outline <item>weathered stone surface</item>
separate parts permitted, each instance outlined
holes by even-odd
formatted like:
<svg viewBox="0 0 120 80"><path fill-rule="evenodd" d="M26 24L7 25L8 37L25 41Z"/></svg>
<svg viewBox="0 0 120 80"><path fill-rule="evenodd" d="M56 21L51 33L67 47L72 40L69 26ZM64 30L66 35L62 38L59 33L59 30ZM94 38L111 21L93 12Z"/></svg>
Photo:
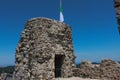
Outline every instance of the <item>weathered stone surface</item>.
<svg viewBox="0 0 120 80"><path fill-rule="evenodd" d="M100 65L100 69L102 73L101 74L101 78L107 78L111 80L120 80L120 64L114 61L110 60L103 60L101 64Z"/></svg>
<svg viewBox="0 0 120 80"><path fill-rule="evenodd" d="M72 71L73 67L75 67L74 61L75 57L73 53L72 38L71 28L67 25L63 23L53 20L45 18L35 18L30 20L26 23L25 28L21 35L21 38L16 49L16 65L13 77L13 80L54 80L55 78L55 60L56 56L63 56L62 58L61 73L61 77L68 77L73 75Z"/></svg>
<svg viewBox="0 0 120 80"><path fill-rule="evenodd" d="M0 77L0 80L5 80L7 73L2 73Z"/></svg>
<svg viewBox="0 0 120 80"><path fill-rule="evenodd" d="M12 74L4 73L2 73L0 77L0 80L12 80Z"/></svg>
<svg viewBox="0 0 120 80"><path fill-rule="evenodd" d="M81 63L80 68L75 68L73 71L74 74L73 75L77 77L91 78L94 79L101 79L105 80L103 79L108 80L120 80L120 64L116 62L109 59L107 60L102 60L101 64L96 64L98 65L94 64L93 64L89 62L85 61Z"/></svg>

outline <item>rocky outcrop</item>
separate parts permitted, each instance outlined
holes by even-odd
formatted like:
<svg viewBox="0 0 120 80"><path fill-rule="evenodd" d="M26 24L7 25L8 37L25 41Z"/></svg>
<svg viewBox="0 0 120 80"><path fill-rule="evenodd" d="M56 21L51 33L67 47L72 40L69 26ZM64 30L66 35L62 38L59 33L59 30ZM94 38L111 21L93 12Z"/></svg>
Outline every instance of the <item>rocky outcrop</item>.
<svg viewBox="0 0 120 80"><path fill-rule="evenodd" d="M73 53L72 37L71 28L67 25L63 23L53 20L46 18L35 18L30 20L26 23L25 28L21 35L21 38L16 49L16 65L13 77L13 80L54 80L56 75L57 76L64 77L68 77L73 75L72 71L73 67L75 67L74 61L75 57ZM59 67L59 71L58 69Z"/></svg>
<svg viewBox="0 0 120 80"><path fill-rule="evenodd" d="M120 64L116 62L109 59L107 60L102 60L101 64L96 64L98 65L94 64L93 64L90 62L85 61L81 63L80 68L76 68L73 70L74 74L74 76L82 77L86 78L99 79L115 80L120 80Z"/></svg>

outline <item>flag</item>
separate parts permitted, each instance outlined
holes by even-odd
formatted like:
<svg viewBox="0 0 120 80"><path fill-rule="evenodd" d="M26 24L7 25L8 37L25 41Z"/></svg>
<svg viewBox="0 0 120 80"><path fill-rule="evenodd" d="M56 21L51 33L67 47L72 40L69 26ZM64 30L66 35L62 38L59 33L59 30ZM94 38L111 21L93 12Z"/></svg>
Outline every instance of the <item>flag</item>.
<svg viewBox="0 0 120 80"><path fill-rule="evenodd" d="M63 22L64 20L63 12L62 5L62 1L60 0L60 22Z"/></svg>

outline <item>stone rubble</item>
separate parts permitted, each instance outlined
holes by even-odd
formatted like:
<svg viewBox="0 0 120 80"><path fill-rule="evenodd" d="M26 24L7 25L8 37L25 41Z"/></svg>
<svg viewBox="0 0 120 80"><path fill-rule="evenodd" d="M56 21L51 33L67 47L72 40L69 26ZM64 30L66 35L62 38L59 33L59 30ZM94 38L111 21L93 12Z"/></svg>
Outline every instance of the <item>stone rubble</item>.
<svg viewBox="0 0 120 80"><path fill-rule="evenodd" d="M96 65L97 64L92 64L91 62L87 62L87 61L82 62L79 68L75 68L73 71L74 74L73 75L77 77L89 78L94 79L101 79L105 80L103 79L112 80L120 80L120 64L114 61L109 59L105 59L104 61L103 59L101 63Z"/></svg>
<svg viewBox="0 0 120 80"><path fill-rule="evenodd" d="M12 74L6 73L2 73L0 76L0 80L12 80Z"/></svg>

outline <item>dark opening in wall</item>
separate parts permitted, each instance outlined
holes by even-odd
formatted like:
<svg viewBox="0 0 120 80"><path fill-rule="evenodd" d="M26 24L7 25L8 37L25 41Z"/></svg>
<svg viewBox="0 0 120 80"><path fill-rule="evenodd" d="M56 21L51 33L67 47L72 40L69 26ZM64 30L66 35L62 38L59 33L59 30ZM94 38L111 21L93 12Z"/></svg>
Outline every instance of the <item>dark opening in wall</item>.
<svg viewBox="0 0 120 80"><path fill-rule="evenodd" d="M62 70L62 66L64 58L64 56L62 55L55 55L55 77L61 77Z"/></svg>

